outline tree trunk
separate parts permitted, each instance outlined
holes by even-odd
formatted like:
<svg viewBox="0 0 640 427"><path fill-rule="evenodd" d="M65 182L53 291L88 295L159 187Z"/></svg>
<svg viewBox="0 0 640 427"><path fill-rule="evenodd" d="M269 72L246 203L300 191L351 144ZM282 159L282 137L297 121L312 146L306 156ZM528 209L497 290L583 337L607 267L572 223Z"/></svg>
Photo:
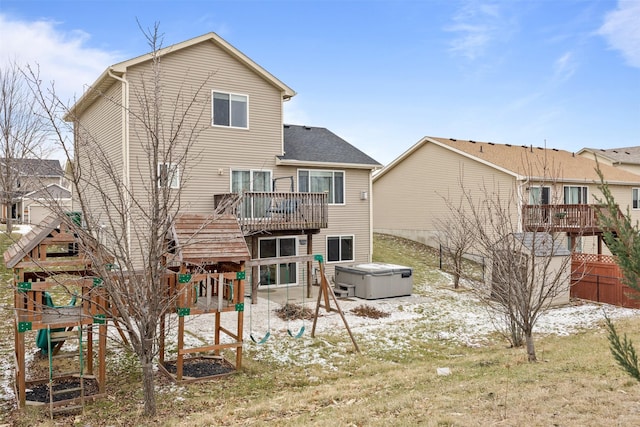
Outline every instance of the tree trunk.
<svg viewBox="0 0 640 427"><path fill-rule="evenodd" d="M156 405L154 385L154 376L152 352L148 349L144 356L144 360L142 362L143 384L144 396L144 411L145 415L151 417L156 415Z"/></svg>
<svg viewBox="0 0 640 427"><path fill-rule="evenodd" d="M454 289L458 289L459 288L460 274L457 272L455 272L454 275L453 280L454 278Z"/></svg>
<svg viewBox="0 0 640 427"><path fill-rule="evenodd" d="M534 342L531 331L526 331L525 335L526 339L526 344L528 359L529 362L535 362L537 361L535 349Z"/></svg>
<svg viewBox="0 0 640 427"><path fill-rule="evenodd" d="M12 212L12 204L13 203L10 202L6 203L6 230L7 236L11 234L13 229Z"/></svg>

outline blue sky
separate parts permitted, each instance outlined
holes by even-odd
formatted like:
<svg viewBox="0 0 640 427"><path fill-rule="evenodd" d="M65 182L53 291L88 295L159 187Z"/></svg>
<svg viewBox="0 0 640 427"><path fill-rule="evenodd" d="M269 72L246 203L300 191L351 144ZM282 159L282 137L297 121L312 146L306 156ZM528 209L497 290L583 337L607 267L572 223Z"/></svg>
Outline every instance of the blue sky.
<svg viewBox="0 0 640 427"><path fill-rule="evenodd" d="M66 100L82 94L84 84L90 84L110 65L149 51L136 19L146 28L159 22L165 46L214 31L299 93L285 105L285 123L326 127L385 165L426 135L558 148L574 151L584 147L608 148L640 145L640 0L620 1L607 0L469 1L444 0L334 1L200 1L0 0L0 62L11 58L39 64L43 80L53 82Z"/></svg>

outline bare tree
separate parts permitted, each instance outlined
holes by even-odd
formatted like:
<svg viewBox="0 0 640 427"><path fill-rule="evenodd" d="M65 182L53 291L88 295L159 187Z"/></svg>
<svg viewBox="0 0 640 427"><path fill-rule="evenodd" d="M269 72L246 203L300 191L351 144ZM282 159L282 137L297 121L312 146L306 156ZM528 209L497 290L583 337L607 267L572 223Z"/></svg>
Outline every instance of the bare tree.
<svg viewBox="0 0 640 427"><path fill-rule="evenodd" d="M24 188L30 171L25 165L24 159L41 158L44 151L46 140L45 127L40 115L35 113L36 101L30 91L22 71L16 62L12 61L6 65L0 66L0 157L0 201L6 211L6 225L7 233L11 234L13 216L12 212L14 203L19 194L20 188Z"/></svg>
<svg viewBox="0 0 640 427"><path fill-rule="evenodd" d="M473 251L488 260L488 270L485 282L472 282L474 289L482 302L488 306L496 324L504 324L511 342L515 346L521 345L523 336L529 361L537 361L533 335L536 323L542 314L558 299L569 294L571 253L564 247L564 235L553 231L553 205L540 205L539 209L534 211L536 228L524 232L521 217L522 208L520 202L522 195L515 189L502 190L495 183L489 188L484 185L474 189L461 185L464 202L460 204L448 203L452 220L448 222L451 234L459 236L471 236Z"/></svg>
<svg viewBox="0 0 640 427"><path fill-rule="evenodd" d="M442 255L452 263L454 286L455 290L459 288L460 278L464 276L464 271L465 259L472 247L473 243L473 234L468 232L471 226L468 222L468 217L464 209L464 203L461 201L454 205L448 198L443 197L451 215L447 219L438 218L435 222L435 226L437 233L437 238L441 249Z"/></svg>
<svg viewBox="0 0 640 427"><path fill-rule="evenodd" d="M188 166L198 157L193 147L204 125L204 117L208 110L207 95L203 90L211 76L203 77L195 85L183 75L183 84L173 91L165 83L161 62L162 39L156 24L151 30L142 30L151 48L149 66L143 74L128 77L128 81L120 81L130 94L129 102L123 104L120 92L114 98L92 87L91 92L102 104L116 108L118 118L123 113L128 123L130 142L140 150L138 155L126 160L114 155L110 137L89 126L57 98L53 90L45 90L31 73L34 91L47 114L53 130L57 133L62 149L73 163L69 176L74 192L74 208L81 212L84 224L76 229L110 298L112 314L127 333L132 347L140 362L143 376L145 414L151 416L156 413L153 362L158 350L159 326L162 316L176 304L166 287L167 237L181 208L181 193L188 180ZM70 142L62 115L74 124L74 144Z"/></svg>

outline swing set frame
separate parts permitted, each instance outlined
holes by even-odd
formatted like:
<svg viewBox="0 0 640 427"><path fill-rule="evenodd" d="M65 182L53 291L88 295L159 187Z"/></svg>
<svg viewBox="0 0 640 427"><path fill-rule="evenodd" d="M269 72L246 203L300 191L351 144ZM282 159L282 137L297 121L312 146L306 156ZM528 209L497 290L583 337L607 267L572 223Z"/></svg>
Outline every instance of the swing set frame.
<svg viewBox="0 0 640 427"><path fill-rule="evenodd" d="M359 347L354 337L334 292L327 279L324 268L324 261L323 256L319 254L311 255L293 256L277 258L253 259L246 262L244 267L251 267L296 262L307 262L307 272L311 271L312 262L317 261L319 266L320 286L313 318L313 325L310 337L314 338L320 308L324 308L327 313L333 312L337 312L340 316L353 344L355 351L360 352ZM260 344L265 342L271 336L270 331L269 330L261 340L255 340L252 336L252 341ZM288 330L289 335L295 338L304 333L304 325L302 329L297 335ZM252 286L252 293L251 297L253 301L253 289L257 289ZM330 306L332 300L335 307Z"/></svg>

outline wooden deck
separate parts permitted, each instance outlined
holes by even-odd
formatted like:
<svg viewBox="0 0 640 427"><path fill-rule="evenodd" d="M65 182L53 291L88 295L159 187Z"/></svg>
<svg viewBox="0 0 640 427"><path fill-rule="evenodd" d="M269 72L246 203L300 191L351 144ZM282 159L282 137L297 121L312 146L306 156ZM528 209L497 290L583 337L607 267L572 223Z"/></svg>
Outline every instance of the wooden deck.
<svg viewBox="0 0 640 427"><path fill-rule="evenodd" d="M328 226L328 202L326 193L260 192L245 192L240 196L236 193L218 194L214 196L214 205L217 213L231 213L238 218L241 229L245 235L263 232L275 232L280 231L293 232L297 231L315 233Z"/></svg>
<svg viewBox="0 0 640 427"><path fill-rule="evenodd" d="M524 205L522 218L524 231L537 232L565 232L573 234L578 234L586 236L602 234L603 232L598 222L598 213L606 209L603 205L577 204L555 204L551 205Z"/></svg>

